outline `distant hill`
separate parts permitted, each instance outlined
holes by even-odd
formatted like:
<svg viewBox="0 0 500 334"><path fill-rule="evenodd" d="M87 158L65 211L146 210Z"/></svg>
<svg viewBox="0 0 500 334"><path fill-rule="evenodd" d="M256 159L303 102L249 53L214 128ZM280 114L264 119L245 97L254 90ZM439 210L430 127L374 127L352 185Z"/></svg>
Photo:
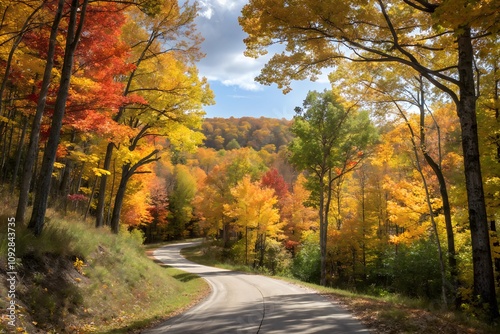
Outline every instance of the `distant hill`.
<svg viewBox="0 0 500 334"><path fill-rule="evenodd" d="M203 124L203 132L206 137L205 144L206 147L218 150L224 149L228 150L241 147L251 147L257 151L263 149L267 150L271 152L276 152L280 147L289 143L292 138L292 136L289 130L292 121L284 119L279 119L262 117L258 118L248 117L236 118L232 117L230 118L206 118Z"/></svg>

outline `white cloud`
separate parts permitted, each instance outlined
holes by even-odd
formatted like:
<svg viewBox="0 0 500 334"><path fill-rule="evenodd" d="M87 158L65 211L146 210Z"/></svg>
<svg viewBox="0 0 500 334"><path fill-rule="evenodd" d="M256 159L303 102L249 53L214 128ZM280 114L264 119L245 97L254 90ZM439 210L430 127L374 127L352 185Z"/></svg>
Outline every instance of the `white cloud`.
<svg viewBox="0 0 500 334"><path fill-rule="evenodd" d="M201 74L206 76L210 80L218 81L227 86L237 86L245 90L254 91L261 90L262 86L253 79L259 74L261 69L265 62L265 59L256 59L245 57L241 51L236 50L228 51L222 53L217 56L218 62L207 60L207 63L202 62L199 66Z"/></svg>
<svg viewBox="0 0 500 334"><path fill-rule="evenodd" d="M215 12L233 12L237 11L239 13L242 7L246 2L245 0L199 0L198 2L201 9L199 14L203 17L210 20Z"/></svg>
<svg viewBox="0 0 500 334"><path fill-rule="evenodd" d="M246 1L230 0L215 0L215 1L220 7L228 10L232 10L236 8L237 8L241 9L242 5L247 2Z"/></svg>
<svg viewBox="0 0 500 334"><path fill-rule="evenodd" d="M214 12L212 7L207 3L205 1L201 1L199 2L200 6L199 16L200 14L200 16L210 20Z"/></svg>
<svg viewBox="0 0 500 334"><path fill-rule="evenodd" d="M243 40L246 36L237 22L243 6L246 2L245 0L202 0L199 2L201 8L200 15L197 20L198 29L205 38L202 48L206 56L198 65L200 74L213 81L218 81L227 86L236 86L245 90L254 91L262 89L260 85L253 80L259 73L265 63L265 59L258 59L248 58L243 55L245 48Z"/></svg>
<svg viewBox="0 0 500 334"><path fill-rule="evenodd" d="M326 73L319 76L317 82L311 82L306 80L292 83L293 91L285 95L274 85L270 87L261 85L254 80L274 52L258 59L244 57L245 45L243 41L246 35L238 24L238 18L241 14L241 9L248 0L198 0L200 5L200 15L197 19L198 30L205 39L201 49L207 56L197 64L200 75L205 76L211 83L216 95L217 105L206 107L209 117L250 116L256 117L263 116L282 118L291 118L294 114L294 108L301 105L309 90L322 90L329 87L329 82Z"/></svg>

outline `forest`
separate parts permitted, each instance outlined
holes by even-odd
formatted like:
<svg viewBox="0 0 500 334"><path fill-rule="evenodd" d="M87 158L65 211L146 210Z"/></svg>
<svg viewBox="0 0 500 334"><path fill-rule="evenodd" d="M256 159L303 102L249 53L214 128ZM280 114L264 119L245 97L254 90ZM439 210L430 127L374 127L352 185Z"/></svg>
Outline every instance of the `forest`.
<svg viewBox="0 0 500 334"><path fill-rule="evenodd" d="M223 149L230 150L247 146L259 151L263 149L272 153L276 153L283 146L288 144L292 138L289 128L292 121L285 119L276 119L261 117L262 118L245 117L237 118L231 117L229 118L205 118L202 127L202 131L205 137L203 146L217 150Z"/></svg>
<svg viewBox="0 0 500 334"><path fill-rule="evenodd" d="M140 230L147 244L201 236L211 241L211 252L223 261L249 266L266 273L292 276L308 282L377 294L392 293L430 300L490 321L498 318L497 292L500 288L500 242L498 237L500 196L500 57L498 40L500 4L495 1L356 1L344 6L341 1L318 2L305 0L295 2L252 0L244 7L239 21L246 34L247 56L260 57L277 42L286 45L286 50L271 57L256 81L265 84L275 83L286 93L292 80L314 79L321 69L336 68L329 76L331 90L309 92L291 120L266 118L205 118L203 108L215 102L207 79L199 75L196 64L203 56L200 48L203 38L193 22L199 9L196 3L168 0L110 1L70 0L28 1L6 0L0 3L0 197L11 204L16 223L27 227L36 236L43 235L47 222L47 210L76 215L99 233L105 229L117 234Z"/></svg>

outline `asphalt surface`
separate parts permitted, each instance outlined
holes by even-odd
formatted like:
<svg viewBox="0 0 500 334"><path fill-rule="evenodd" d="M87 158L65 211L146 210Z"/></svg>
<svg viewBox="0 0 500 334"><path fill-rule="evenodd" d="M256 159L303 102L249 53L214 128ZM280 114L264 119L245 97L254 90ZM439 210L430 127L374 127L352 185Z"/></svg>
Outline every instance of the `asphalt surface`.
<svg viewBox="0 0 500 334"><path fill-rule="evenodd" d="M202 277L210 284L212 291L208 297L196 306L186 312L142 333L206 334L257 333L263 334L272 333L301 334L308 333L321 334L370 333L352 315L340 306L332 303L313 291L282 281L262 276L242 273L200 265L189 261L180 255L180 249L194 245L191 243L180 243L166 246L156 250L153 255L159 260L168 265L191 273L195 273Z"/></svg>

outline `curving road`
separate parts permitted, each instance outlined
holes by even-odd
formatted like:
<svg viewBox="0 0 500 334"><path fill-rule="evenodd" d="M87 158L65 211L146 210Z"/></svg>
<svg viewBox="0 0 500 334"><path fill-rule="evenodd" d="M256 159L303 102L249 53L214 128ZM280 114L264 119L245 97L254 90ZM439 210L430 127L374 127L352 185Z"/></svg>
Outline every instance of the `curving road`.
<svg viewBox="0 0 500 334"><path fill-rule="evenodd" d="M247 274L200 265L189 261L180 255L180 250L195 243L180 243L166 246L156 250L153 255L159 260L168 265L191 273L195 273L204 278L210 284L212 291L207 299L183 314L168 320L157 327L143 332L150 334L156 333L203 334L258 333L262 334L273 333L299 334L310 333L318 334L323 333L334 334L357 333L370 333L364 327L345 310L341 307L333 304L313 291L308 290L286 282L262 276Z"/></svg>

